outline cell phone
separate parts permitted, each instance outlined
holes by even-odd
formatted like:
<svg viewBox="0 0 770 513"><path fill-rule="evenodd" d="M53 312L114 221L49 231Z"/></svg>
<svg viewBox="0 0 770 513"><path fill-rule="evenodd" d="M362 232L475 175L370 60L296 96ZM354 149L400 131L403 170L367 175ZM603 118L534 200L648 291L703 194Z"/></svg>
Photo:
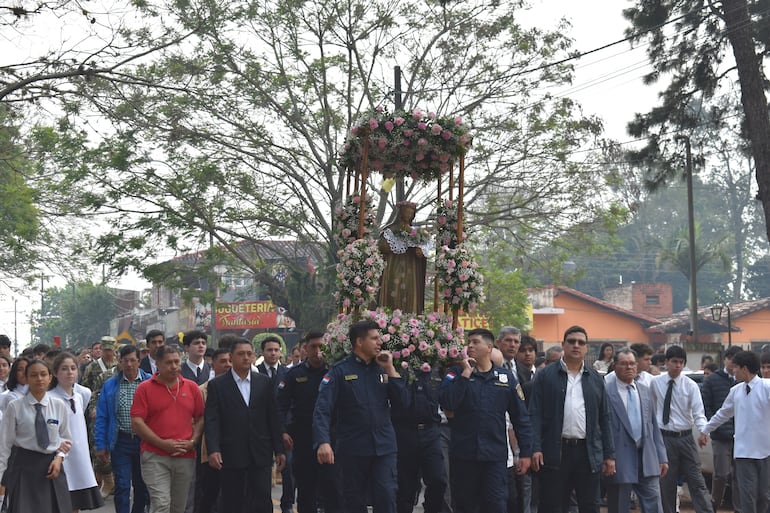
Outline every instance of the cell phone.
<svg viewBox="0 0 770 513"><path fill-rule="evenodd" d="M387 362L389 358L388 359L388 354L382 353L377 356L377 360L381 362Z"/></svg>
<svg viewBox="0 0 770 513"><path fill-rule="evenodd" d="M471 368L475 368L476 367L476 363L475 359L467 359L468 363Z"/></svg>

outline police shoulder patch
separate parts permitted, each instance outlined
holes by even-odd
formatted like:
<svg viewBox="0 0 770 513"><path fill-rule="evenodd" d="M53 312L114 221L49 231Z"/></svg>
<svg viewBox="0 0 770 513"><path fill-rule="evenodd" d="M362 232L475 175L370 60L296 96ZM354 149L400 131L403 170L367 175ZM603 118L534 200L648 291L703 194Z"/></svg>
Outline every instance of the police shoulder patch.
<svg viewBox="0 0 770 513"><path fill-rule="evenodd" d="M450 381L455 379L456 377L455 373L450 371L446 374L445 379Z"/></svg>
<svg viewBox="0 0 770 513"><path fill-rule="evenodd" d="M321 381L321 385L326 385L332 381L332 379L330 375L328 374L326 374Z"/></svg>

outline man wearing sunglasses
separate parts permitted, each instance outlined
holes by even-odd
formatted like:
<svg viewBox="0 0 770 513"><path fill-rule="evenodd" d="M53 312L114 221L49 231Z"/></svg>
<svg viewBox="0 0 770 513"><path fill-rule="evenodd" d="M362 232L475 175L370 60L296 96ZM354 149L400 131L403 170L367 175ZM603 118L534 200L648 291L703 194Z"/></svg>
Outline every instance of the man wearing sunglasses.
<svg viewBox="0 0 770 513"><path fill-rule="evenodd" d="M562 343L563 355L560 360L544 368L535 375L529 406L534 441L533 446L532 467L540 476L541 482L550 484L541 487L539 513L560 513L567 510L571 491L575 491L580 513L598 513L600 502L600 471L606 476L615 475L614 445L611 430L607 397L602 377L594 370L583 363L588 347L588 340L586 330L578 325L566 329Z"/></svg>

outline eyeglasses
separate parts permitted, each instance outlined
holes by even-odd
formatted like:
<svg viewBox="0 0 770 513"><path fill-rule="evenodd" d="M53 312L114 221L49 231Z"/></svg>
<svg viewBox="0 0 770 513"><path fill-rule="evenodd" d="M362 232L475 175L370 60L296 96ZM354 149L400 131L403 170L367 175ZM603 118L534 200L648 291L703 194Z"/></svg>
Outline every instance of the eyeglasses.
<svg viewBox="0 0 770 513"><path fill-rule="evenodd" d="M581 339L571 338L569 338L564 341L569 344L576 345L584 346L587 344L587 340Z"/></svg>

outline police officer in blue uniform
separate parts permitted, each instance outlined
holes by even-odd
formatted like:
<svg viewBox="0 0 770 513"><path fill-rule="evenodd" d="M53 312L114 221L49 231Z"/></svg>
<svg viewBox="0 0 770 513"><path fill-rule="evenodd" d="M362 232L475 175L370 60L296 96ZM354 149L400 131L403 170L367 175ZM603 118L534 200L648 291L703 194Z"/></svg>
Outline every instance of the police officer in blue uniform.
<svg viewBox="0 0 770 513"><path fill-rule="evenodd" d="M366 491L371 485L374 511L381 513L395 513L396 479L396 439L390 416L390 403L404 405L408 403L405 383L394 367L391 355L380 348L382 343L377 323L364 319L353 324L348 332L353 353L333 366L322 379L313 418L313 436L319 463L339 465L343 502L343 512L348 513L367 513ZM332 449L330 428L336 422L336 447Z"/></svg>
<svg viewBox="0 0 770 513"><path fill-rule="evenodd" d="M287 374L278 384L277 398L279 413L283 428L283 440L287 449L293 449L294 465L294 476L297 488L297 505L300 512L316 512L320 503L326 513L337 513L340 509L339 483L335 476L336 467L332 465L320 465L317 460L312 441L312 420L320 383L329 369L322 357L323 332L309 332L305 338L304 345L307 356L306 360L288 370Z"/></svg>
<svg viewBox="0 0 770 513"><path fill-rule="evenodd" d="M445 411L453 412L451 423L450 468L452 496L455 502L455 513L467 513L479 511L486 513L506 513L508 492L506 411L508 413L519 443L520 455L518 473L526 473L531 463L532 447L532 431L522 391L515 377L506 369L494 365L490 358L494 342L494 335L486 329L476 329L468 333L468 356L448 372L441 385L440 402Z"/></svg>
<svg viewBox="0 0 770 513"><path fill-rule="evenodd" d="M443 505L443 497L447 484L439 430L441 420L438 410L438 390L441 378L432 376L431 372L419 372L417 377L407 388L409 392L409 404L406 408L394 406L391 411L398 447L397 466L398 472L397 513L412 513L420 488L420 477L425 482L424 507L425 513L440 513Z"/></svg>

